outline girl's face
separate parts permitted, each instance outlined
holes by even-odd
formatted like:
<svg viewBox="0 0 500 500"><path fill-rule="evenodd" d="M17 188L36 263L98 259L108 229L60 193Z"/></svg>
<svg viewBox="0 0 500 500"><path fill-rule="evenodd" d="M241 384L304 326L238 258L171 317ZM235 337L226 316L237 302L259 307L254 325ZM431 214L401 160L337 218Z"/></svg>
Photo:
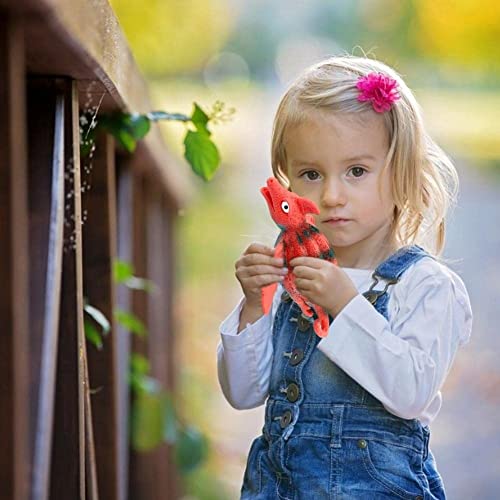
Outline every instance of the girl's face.
<svg viewBox="0 0 500 500"><path fill-rule="evenodd" d="M382 117L370 111L359 115L332 115L316 112L305 121L287 131L285 135L285 148L288 162L287 171L292 191L315 202L321 213L315 217L318 228L327 237L334 249L339 264L343 267L372 268L394 250L393 244L390 240L390 230L394 207L391 191L390 167L382 171L389 146L387 133Z"/></svg>

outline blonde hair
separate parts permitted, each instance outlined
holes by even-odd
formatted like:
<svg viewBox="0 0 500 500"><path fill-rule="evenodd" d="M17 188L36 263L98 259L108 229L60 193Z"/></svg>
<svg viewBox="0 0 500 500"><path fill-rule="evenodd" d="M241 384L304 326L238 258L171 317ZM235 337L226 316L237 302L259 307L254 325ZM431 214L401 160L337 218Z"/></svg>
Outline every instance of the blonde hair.
<svg viewBox="0 0 500 500"><path fill-rule="evenodd" d="M389 148L384 168L392 167L392 178L391 187L395 206L391 232L398 246L417 243L436 256L441 255L445 241L445 218L449 208L455 203L458 190L458 176L452 161L429 136L424 127L420 107L411 91L396 71L379 61L363 57L344 55L328 58L307 68L291 83L280 102L274 119L271 149L272 172L283 185L288 186L286 153L284 145L284 135L287 129L303 122L314 111L333 113L360 113L372 109L371 102L358 102L357 97L359 92L356 86L358 78L372 72L380 72L396 80L401 98L394 103L389 111L382 114L389 138Z"/></svg>

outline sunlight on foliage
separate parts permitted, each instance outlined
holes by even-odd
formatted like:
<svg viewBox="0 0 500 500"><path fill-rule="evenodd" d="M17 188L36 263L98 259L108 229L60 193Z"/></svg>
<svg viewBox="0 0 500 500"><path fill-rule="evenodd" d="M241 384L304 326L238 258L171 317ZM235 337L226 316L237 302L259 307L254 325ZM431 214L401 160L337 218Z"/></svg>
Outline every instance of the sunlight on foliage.
<svg viewBox="0 0 500 500"><path fill-rule="evenodd" d="M500 50L498 40L500 33L500 9L497 2L490 0L479 2L472 0L444 0L437 2L433 0L419 0L418 5L418 28L415 32L417 43L424 54L431 59L452 62L461 66L467 66L471 68L479 68L489 71L500 72Z"/></svg>
<svg viewBox="0 0 500 500"><path fill-rule="evenodd" d="M195 70L201 67L210 55L217 51L224 43L229 35L235 21L228 4L227 0L120 0L111 0L111 4L127 37L133 53L139 65L147 75L164 75Z"/></svg>
<svg viewBox="0 0 500 500"><path fill-rule="evenodd" d="M424 117L432 134L448 149L455 155L465 159L473 164L477 164L477 160L500 160L500 125L497 119L498 111L500 107L500 93L468 92L429 90L422 90L417 92L417 96L424 109Z"/></svg>

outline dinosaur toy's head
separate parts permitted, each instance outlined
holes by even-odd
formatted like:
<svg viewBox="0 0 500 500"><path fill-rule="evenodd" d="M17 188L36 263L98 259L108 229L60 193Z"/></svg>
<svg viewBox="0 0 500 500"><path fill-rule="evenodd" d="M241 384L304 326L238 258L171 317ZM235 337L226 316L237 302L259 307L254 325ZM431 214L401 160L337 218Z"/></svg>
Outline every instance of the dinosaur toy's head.
<svg viewBox="0 0 500 500"><path fill-rule="evenodd" d="M262 187L260 190L267 202L271 216L278 226L282 229L301 226L305 222L314 223L313 217L306 214L320 214L317 206L311 201L305 198L300 197L284 188L276 178L272 177L267 180L267 187Z"/></svg>

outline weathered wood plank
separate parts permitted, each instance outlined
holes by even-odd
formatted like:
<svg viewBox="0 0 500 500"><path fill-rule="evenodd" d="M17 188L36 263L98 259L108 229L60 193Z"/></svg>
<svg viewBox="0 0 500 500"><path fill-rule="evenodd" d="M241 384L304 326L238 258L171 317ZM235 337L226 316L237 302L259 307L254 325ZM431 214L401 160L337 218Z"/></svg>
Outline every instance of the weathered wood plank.
<svg viewBox="0 0 500 500"><path fill-rule="evenodd" d="M88 358L84 357L84 400L85 422L85 466L86 488L86 498L89 500L99 500L99 494L98 489L96 460L94 434L92 416L92 408L90 396L90 386L87 359Z"/></svg>
<svg viewBox="0 0 500 500"><path fill-rule="evenodd" d="M134 294L132 302L133 311L148 327L148 336L144 339L134 338L132 342L134 352L138 352L149 358L151 365L151 375L159 381L164 389L171 389L173 385L173 378L168 376L173 362L173 335L169 336L168 324L171 313L169 301L171 275L167 269L171 265L168 244L163 237L170 232L164 226L168 213L164 213L162 198L157 188L144 177L137 175L134 180L133 201L133 261L136 274L153 280L159 289L153 294L139 292ZM130 464L130 493L132 497L147 500L162 500L167 492L172 498L176 498L178 488L175 471L171 459L171 449L166 443L162 443L152 451L138 453L131 449Z"/></svg>
<svg viewBox="0 0 500 500"><path fill-rule="evenodd" d="M84 366L86 351L83 323L82 243L81 232L81 209L78 100L76 81L66 79L63 90L65 99L65 159L66 173L70 173L65 184L65 197L68 208L64 219L70 224L65 226L60 315L56 390L50 495L51 500L64 500L71 498L85 500L85 449L84 386Z"/></svg>
<svg viewBox="0 0 500 500"><path fill-rule="evenodd" d="M107 500L118 500L120 487L118 480L119 449L118 444L120 424L118 417L119 397L119 384L121 375L118 371L118 336L113 312L116 299L113 278L113 264L116 254L116 193L114 147L114 140L108 135L101 135L96 142L96 149L90 165L89 160L84 160L87 167L92 169L88 175L90 183L83 195L83 207L86 211L87 218L83 226L84 295L90 304L100 310L112 324L109 336L103 338L103 348L99 351L92 345L88 345L88 354L90 385L93 392L91 397L96 451L97 472L100 497Z"/></svg>
<svg viewBox="0 0 500 500"><path fill-rule="evenodd" d="M117 369L120 376L117 382L118 396L118 426L116 430L118 440L119 456L118 471L119 499L124 500L128 497L132 500L133 496L127 495L129 480L129 427L130 393L128 380L131 336L129 331L124 329L117 322L116 326L117 336ZM132 215L133 177L129 159L118 154L116 164L117 210L117 251L119 259L132 263L132 229L133 219ZM116 308L127 311L131 310L132 298L131 290L122 284L117 286L116 293Z"/></svg>
<svg viewBox="0 0 500 500"><path fill-rule="evenodd" d="M132 204L132 231L131 235L132 259L136 276L147 277L146 257L145 204L145 181L142 175L133 175ZM152 500L156 488L161 489L163 485L155 483L154 466L156 451L138 453L131 448L130 455L129 493L132 498L141 498L145 500ZM143 293L134 293L132 297L131 310L147 327L147 295ZM131 338L132 351L143 355L148 358L146 339L138 339L136 335Z"/></svg>
<svg viewBox="0 0 500 500"><path fill-rule="evenodd" d="M148 313L149 335L147 341L149 358L154 376L160 381L164 389L172 391L175 386L174 356L175 342L175 336L173 332L172 296L173 290L173 247L172 243L173 229L173 207L167 205L163 195L155 184L148 182L146 230L147 266L147 273L157 286L156 292L148 297ZM158 450L155 464L157 476L164 476L164 486L173 499L179 497L178 473L172 459L173 449L164 443Z"/></svg>
<svg viewBox="0 0 500 500"><path fill-rule="evenodd" d="M0 500L23 500L28 498L30 452L29 447L29 301L28 196L26 147L27 143L25 125L24 36L20 19L0 10L0 108L2 112L0 123L0 219L0 315L2 319L2 333L0 337L0 439L2 446L0 457Z"/></svg>
<svg viewBox="0 0 500 500"><path fill-rule="evenodd" d="M28 87L28 108L30 112L28 124L29 201L30 223L30 302L31 332L30 338L31 378L31 441L34 445L31 490L33 499L42 500L48 498L53 425L53 416L57 354L62 265L64 213L64 98L55 79L30 79Z"/></svg>

